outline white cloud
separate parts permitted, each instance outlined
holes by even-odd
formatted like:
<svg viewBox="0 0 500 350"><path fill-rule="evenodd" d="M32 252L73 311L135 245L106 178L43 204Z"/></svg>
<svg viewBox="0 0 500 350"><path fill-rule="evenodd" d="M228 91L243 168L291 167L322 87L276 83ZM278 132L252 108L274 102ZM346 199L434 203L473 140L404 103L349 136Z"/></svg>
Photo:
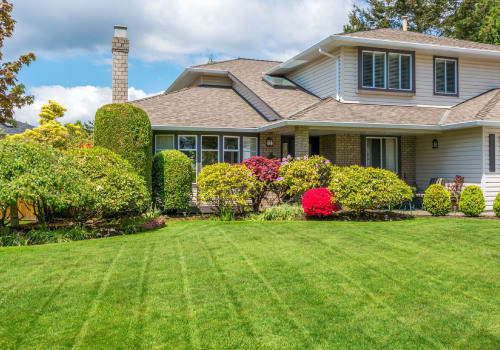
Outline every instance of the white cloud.
<svg viewBox="0 0 500 350"><path fill-rule="evenodd" d="M86 121L93 120L97 109L106 104L111 103L112 90L108 87L84 86L70 87L56 86L43 86L31 88L29 93L35 95L35 102L31 105L15 111L15 119L20 121L27 122L33 125L38 125L39 113L42 106L48 104L48 100L53 100L57 102L67 109L65 115L61 120L62 123L74 122L77 120ZM149 96L143 91L132 87L128 89L129 100L131 101Z"/></svg>
<svg viewBox="0 0 500 350"><path fill-rule="evenodd" d="M204 57L210 54L256 58L288 58L287 54L303 50L333 33L342 31L342 27L347 21L347 14L352 6L352 0L210 0L127 0L71 0L24 0L15 2L13 16L18 21L13 36L5 46L12 55L30 50L47 57L56 57L81 53L91 53L98 54L109 53L114 24L128 25L131 44L131 55L146 61L167 60L183 65L191 63L193 57Z"/></svg>

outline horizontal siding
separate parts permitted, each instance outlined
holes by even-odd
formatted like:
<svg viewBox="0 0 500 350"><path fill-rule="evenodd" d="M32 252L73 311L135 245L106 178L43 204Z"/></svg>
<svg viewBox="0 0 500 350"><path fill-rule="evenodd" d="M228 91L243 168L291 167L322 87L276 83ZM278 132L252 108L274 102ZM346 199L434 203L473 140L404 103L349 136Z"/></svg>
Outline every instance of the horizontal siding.
<svg viewBox="0 0 500 350"><path fill-rule="evenodd" d="M344 100L351 102L408 105L424 105L447 106L454 105L476 96L479 94L491 89L500 87L500 62L481 60L474 60L467 58L459 58L459 97L434 96L433 83L433 56L428 54L423 54L416 51L415 57L416 65L416 91L415 96L381 95L357 93L358 87L358 83L357 48L349 47L344 47L344 62L342 74L344 79L343 84L343 94Z"/></svg>
<svg viewBox="0 0 500 350"><path fill-rule="evenodd" d="M467 184L475 184L480 185L482 180L482 129L480 128L446 132L442 134L417 136L416 141L416 179L419 190L424 190L428 187L431 178L452 178L456 175L464 176ZM433 150L432 145L432 139L438 139L438 148Z"/></svg>
<svg viewBox="0 0 500 350"><path fill-rule="evenodd" d="M482 187L486 202L486 210L492 210L493 202L496 196L500 191L500 128L483 128L483 157L484 161L483 166L483 172ZM494 172L490 172L489 163L489 134L495 134L495 162L496 168Z"/></svg>
<svg viewBox="0 0 500 350"><path fill-rule="evenodd" d="M203 75L199 84L207 85L224 86L232 86L232 81L230 78L222 76L211 76Z"/></svg>
<svg viewBox="0 0 500 350"><path fill-rule="evenodd" d="M336 82L336 60L326 56L314 62L292 72L286 77L289 79L320 98L335 97L337 92Z"/></svg>

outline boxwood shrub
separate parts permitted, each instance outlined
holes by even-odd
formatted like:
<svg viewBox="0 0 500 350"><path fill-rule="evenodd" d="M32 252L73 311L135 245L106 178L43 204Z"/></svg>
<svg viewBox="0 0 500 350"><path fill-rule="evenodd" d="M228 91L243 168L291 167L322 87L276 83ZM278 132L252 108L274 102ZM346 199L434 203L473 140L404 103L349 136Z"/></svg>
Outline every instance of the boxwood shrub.
<svg viewBox="0 0 500 350"><path fill-rule="evenodd" d="M452 209L450 196L451 194L445 187L439 184L432 184L425 192L423 202L425 210L434 216L438 216L445 215L451 212L451 208Z"/></svg>
<svg viewBox="0 0 500 350"><path fill-rule="evenodd" d="M499 217L500 217L500 192L499 192L496 197L493 203L493 210L496 216Z"/></svg>
<svg viewBox="0 0 500 350"><path fill-rule="evenodd" d="M136 172L145 179L148 188L151 188L152 154L152 133L150 121L145 111L139 108L129 104L109 104L100 108L96 113L94 125L94 141L96 146L100 146L108 149L120 155L127 160Z"/></svg>
<svg viewBox="0 0 500 350"><path fill-rule="evenodd" d="M466 187L462 192L460 197L459 206L459 211L463 213L467 216L475 217L480 215L484 211L485 207L485 200L482 191L480 187L475 185L471 185Z"/></svg>
<svg viewBox="0 0 500 350"><path fill-rule="evenodd" d="M176 150L168 150L157 153L153 158L152 174L153 203L157 209L170 211L175 210L186 209L189 207L192 190L192 167L191 162L185 154Z"/></svg>

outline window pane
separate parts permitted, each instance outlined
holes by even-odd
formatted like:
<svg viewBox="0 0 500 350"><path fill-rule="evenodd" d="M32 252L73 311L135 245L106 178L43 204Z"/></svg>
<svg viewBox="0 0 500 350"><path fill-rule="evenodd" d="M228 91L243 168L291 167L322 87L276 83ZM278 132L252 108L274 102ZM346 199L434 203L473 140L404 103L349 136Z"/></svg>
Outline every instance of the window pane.
<svg viewBox="0 0 500 350"><path fill-rule="evenodd" d="M155 147L157 152L165 150L170 150L174 149L174 136L172 135L156 135L155 142L156 142Z"/></svg>
<svg viewBox="0 0 500 350"><path fill-rule="evenodd" d="M239 163L239 152L229 151L225 151L224 154L224 162L229 163Z"/></svg>
<svg viewBox="0 0 500 350"><path fill-rule="evenodd" d="M218 163L218 151L202 151L202 167L207 166L205 165L210 165Z"/></svg>
<svg viewBox="0 0 500 350"><path fill-rule="evenodd" d="M239 138L237 137L224 137L224 149L227 150L238 150L239 148L238 142Z"/></svg>
<svg viewBox="0 0 500 350"><path fill-rule="evenodd" d="M389 56L389 88L392 89L400 89L399 80L400 80L399 75L399 66L400 68L399 62L400 54L390 53Z"/></svg>
<svg viewBox="0 0 500 350"><path fill-rule="evenodd" d="M441 59L436 59L435 68L436 89L436 92L441 93L445 93L445 61Z"/></svg>
<svg viewBox="0 0 500 350"><path fill-rule="evenodd" d="M218 150L218 137L216 136L202 136L202 149L214 150Z"/></svg>
<svg viewBox="0 0 500 350"><path fill-rule="evenodd" d="M255 137L243 137L243 160L257 155L257 138Z"/></svg>
<svg viewBox="0 0 500 350"><path fill-rule="evenodd" d="M363 65L362 66L363 71L362 74L363 74L362 81L363 79L362 86L365 87L373 87L373 52L365 52L365 50L362 54Z"/></svg>
<svg viewBox="0 0 500 350"><path fill-rule="evenodd" d="M366 142L367 154L367 166L369 167L380 168L381 166L381 140L376 138L367 138Z"/></svg>
<svg viewBox="0 0 500 350"><path fill-rule="evenodd" d="M401 60L400 69L401 73L400 76L401 84L400 89L412 90L411 83L412 66L411 63L412 57L409 55L401 55Z"/></svg>
<svg viewBox="0 0 500 350"><path fill-rule="evenodd" d="M397 154L396 143L397 145L396 139L392 138L384 138L383 141L383 159L382 166L386 169L397 173Z"/></svg>
<svg viewBox="0 0 500 350"><path fill-rule="evenodd" d="M385 53L379 53L375 52L374 55L375 67L374 84L376 88L385 88Z"/></svg>
<svg viewBox="0 0 500 350"><path fill-rule="evenodd" d="M190 149L195 150L196 148L196 136L180 136L179 139L179 148L180 150L185 149Z"/></svg>
<svg viewBox="0 0 500 350"><path fill-rule="evenodd" d="M456 80L455 71L456 62L452 60L447 60L446 63L446 80L447 84L446 91L448 93L452 93L452 94L456 93Z"/></svg>

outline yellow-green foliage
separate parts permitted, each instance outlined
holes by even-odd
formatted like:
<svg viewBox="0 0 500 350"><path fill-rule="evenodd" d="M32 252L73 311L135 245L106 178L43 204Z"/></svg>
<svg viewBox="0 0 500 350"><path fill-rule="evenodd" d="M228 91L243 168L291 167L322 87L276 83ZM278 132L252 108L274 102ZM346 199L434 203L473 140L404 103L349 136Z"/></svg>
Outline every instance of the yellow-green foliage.
<svg viewBox="0 0 500 350"><path fill-rule="evenodd" d="M479 186L474 185L468 186L462 191L460 198L459 205L459 210L467 216L475 217L480 215L484 211L485 207L485 201L482 190Z"/></svg>
<svg viewBox="0 0 500 350"><path fill-rule="evenodd" d="M31 130L27 129L24 133L10 136L10 138L17 140L29 139L48 144L55 148L62 150L68 149L72 144L72 139L77 138L81 133L81 127L70 123L63 125L56 119L62 118L66 109L56 102L49 99L49 104L42 106L39 121L40 126Z"/></svg>
<svg viewBox="0 0 500 350"><path fill-rule="evenodd" d="M451 193L443 186L439 184L432 184L425 192L423 202L425 210L434 216L438 216L445 215L451 212L451 201L450 197Z"/></svg>
<svg viewBox="0 0 500 350"><path fill-rule="evenodd" d="M496 197L493 204L493 210L496 216L499 217L500 217L500 192L499 192Z"/></svg>
<svg viewBox="0 0 500 350"><path fill-rule="evenodd" d="M329 160L321 156L314 156L306 157L288 158L284 158L281 166L279 170L279 177L277 180L280 185L284 188L286 193L299 201L307 190L324 186L327 184L332 168L333 168Z"/></svg>
<svg viewBox="0 0 500 350"><path fill-rule="evenodd" d="M127 104L109 104L100 108L96 113L94 125L94 141L96 146L100 146L108 149L120 155L131 164L134 170L145 179L148 188L151 188L152 156L152 133L150 121L146 113L140 108Z"/></svg>
<svg viewBox="0 0 500 350"><path fill-rule="evenodd" d="M152 173L153 201L155 206L162 210L169 210L184 209L189 208L192 189L193 175L191 162L185 154L176 150L168 150L157 153L153 158Z"/></svg>
<svg viewBox="0 0 500 350"><path fill-rule="evenodd" d="M334 195L335 200L341 202L343 208L347 208L359 213L369 210L385 207L393 207L406 201L411 200L413 193L411 188L393 172L383 169L369 167L365 168L360 166L353 166L349 167L335 167L332 171L329 188Z"/></svg>
<svg viewBox="0 0 500 350"><path fill-rule="evenodd" d="M247 209L248 203L252 196L253 189L260 184L256 176L245 165L222 163L216 164L204 167L198 176L197 182L198 188L198 197L199 203L206 202L218 213L230 212L241 213Z"/></svg>

